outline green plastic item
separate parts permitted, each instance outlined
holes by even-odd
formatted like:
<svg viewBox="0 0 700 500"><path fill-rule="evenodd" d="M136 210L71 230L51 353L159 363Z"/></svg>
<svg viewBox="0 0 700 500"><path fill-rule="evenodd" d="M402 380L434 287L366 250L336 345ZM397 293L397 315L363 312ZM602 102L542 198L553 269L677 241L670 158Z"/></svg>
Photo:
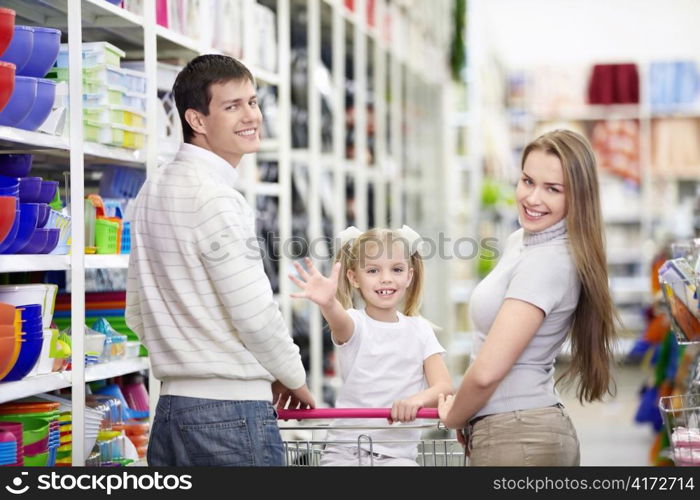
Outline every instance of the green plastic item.
<svg viewBox="0 0 700 500"><path fill-rule="evenodd" d="M48 451L45 452L41 453L31 456L24 455L24 466L46 467L48 459Z"/></svg>
<svg viewBox="0 0 700 500"><path fill-rule="evenodd" d="M58 189L57 188L54 198L49 204L50 207L54 210L58 212L60 212L63 210L64 206L60 197L60 194Z"/></svg>
<svg viewBox="0 0 700 500"><path fill-rule="evenodd" d="M95 244L98 254L115 254L119 251L117 244L118 239L119 223L102 219L97 219L95 222Z"/></svg>

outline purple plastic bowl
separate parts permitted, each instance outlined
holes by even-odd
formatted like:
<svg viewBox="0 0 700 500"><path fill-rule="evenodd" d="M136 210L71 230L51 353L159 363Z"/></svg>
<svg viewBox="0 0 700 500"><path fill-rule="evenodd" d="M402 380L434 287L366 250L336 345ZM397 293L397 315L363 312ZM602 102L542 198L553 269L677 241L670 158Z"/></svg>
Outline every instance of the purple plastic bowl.
<svg viewBox="0 0 700 500"><path fill-rule="evenodd" d="M33 52L34 38L34 28L29 26L15 25L14 30L13 37L9 45L0 58L3 61L15 64L16 68L16 75L22 75L21 71L28 62Z"/></svg>
<svg viewBox="0 0 700 500"><path fill-rule="evenodd" d="M0 254L4 253L4 249L8 248L15 240L19 230L20 216L20 210L17 210L16 213L15 220L11 229L2 242L0 242Z"/></svg>
<svg viewBox="0 0 700 500"><path fill-rule="evenodd" d="M38 204L20 203L19 224L19 228L16 236L13 242L0 253L7 254L15 254L20 250L28 243L34 232L38 218Z"/></svg>
<svg viewBox="0 0 700 500"><path fill-rule="evenodd" d="M37 228L43 228L46 224L48 220L50 213L51 209L49 205L44 203L39 204L38 215Z"/></svg>
<svg viewBox="0 0 700 500"><path fill-rule="evenodd" d="M0 156L0 175L12 177L24 177L28 175L32 167L33 155L29 154L5 154Z"/></svg>
<svg viewBox="0 0 700 500"><path fill-rule="evenodd" d="M47 229L48 233L47 242L46 246L38 253L44 254L48 254L53 251L56 247L58 243L60 236L60 229L52 228Z"/></svg>
<svg viewBox="0 0 700 500"><path fill-rule="evenodd" d="M34 104L26 117L14 126L18 128L31 131L37 130L44 122L52 111L55 98L56 86L55 81L39 78L37 80L37 94Z"/></svg>
<svg viewBox="0 0 700 500"><path fill-rule="evenodd" d="M42 177L25 177L19 179L19 197L21 203L36 203L41 191Z"/></svg>
<svg viewBox="0 0 700 500"><path fill-rule="evenodd" d="M57 29L45 27L34 27L34 32L33 47L31 55L25 66L20 70L22 75L38 77L44 77L48 71L54 64L59 53L61 37L61 31Z"/></svg>
<svg viewBox="0 0 700 500"><path fill-rule="evenodd" d="M15 76L15 87L13 93L4 109L0 113L0 125L13 127L27 116L33 107L37 94L37 79L32 77Z"/></svg>
<svg viewBox="0 0 700 500"><path fill-rule="evenodd" d="M37 201L39 203L50 203L55 196L58 186L58 181L42 181L41 186L41 190L40 195Z"/></svg>
<svg viewBox="0 0 700 500"><path fill-rule="evenodd" d="M17 253L22 254L39 254L43 248L47 245L48 235L48 229L35 228L34 232L29 239L26 245L21 248Z"/></svg>

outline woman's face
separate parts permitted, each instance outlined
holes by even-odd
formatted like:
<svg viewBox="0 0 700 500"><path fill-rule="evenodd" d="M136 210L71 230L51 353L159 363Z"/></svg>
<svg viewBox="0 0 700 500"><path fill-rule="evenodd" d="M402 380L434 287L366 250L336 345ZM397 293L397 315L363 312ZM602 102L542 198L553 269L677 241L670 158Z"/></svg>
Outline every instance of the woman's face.
<svg viewBox="0 0 700 500"><path fill-rule="evenodd" d="M537 232L546 229L560 221L566 216L566 199L564 189L564 176L562 164L557 156L537 150L530 152L526 158L516 190L516 197L521 224L527 232Z"/></svg>

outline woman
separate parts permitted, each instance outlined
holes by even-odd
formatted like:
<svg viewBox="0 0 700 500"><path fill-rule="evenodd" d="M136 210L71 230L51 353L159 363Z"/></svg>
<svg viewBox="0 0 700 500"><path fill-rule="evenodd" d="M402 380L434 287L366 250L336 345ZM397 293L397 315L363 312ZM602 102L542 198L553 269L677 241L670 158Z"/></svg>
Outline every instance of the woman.
<svg viewBox="0 0 700 500"><path fill-rule="evenodd" d="M571 331L571 365L562 377L571 380L578 377L577 394L580 401L600 400L611 389L610 359L615 332L613 306L609 291L595 158L588 141L579 134L566 130L557 130L540 136L525 148L516 193L521 228L509 237L502 258L494 269L473 291L470 308L473 322L478 330L474 348L474 358L455 396L440 397L439 416L447 428L466 429L457 436L468 448L471 465L580 465L579 443L574 427L555 390L553 364L567 335Z"/></svg>

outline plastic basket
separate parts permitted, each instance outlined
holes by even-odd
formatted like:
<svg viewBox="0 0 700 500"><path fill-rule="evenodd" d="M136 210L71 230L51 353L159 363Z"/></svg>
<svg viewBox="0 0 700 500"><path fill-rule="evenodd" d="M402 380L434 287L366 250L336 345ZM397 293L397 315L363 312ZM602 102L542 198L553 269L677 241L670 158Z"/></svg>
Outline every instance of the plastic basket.
<svg viewBox="0 0 700 500"><path fill-rule="evenodd" d="M677 466L700 466L700 394L685 394L660 398L659 405L671 446L672 458Z"/></svg>

